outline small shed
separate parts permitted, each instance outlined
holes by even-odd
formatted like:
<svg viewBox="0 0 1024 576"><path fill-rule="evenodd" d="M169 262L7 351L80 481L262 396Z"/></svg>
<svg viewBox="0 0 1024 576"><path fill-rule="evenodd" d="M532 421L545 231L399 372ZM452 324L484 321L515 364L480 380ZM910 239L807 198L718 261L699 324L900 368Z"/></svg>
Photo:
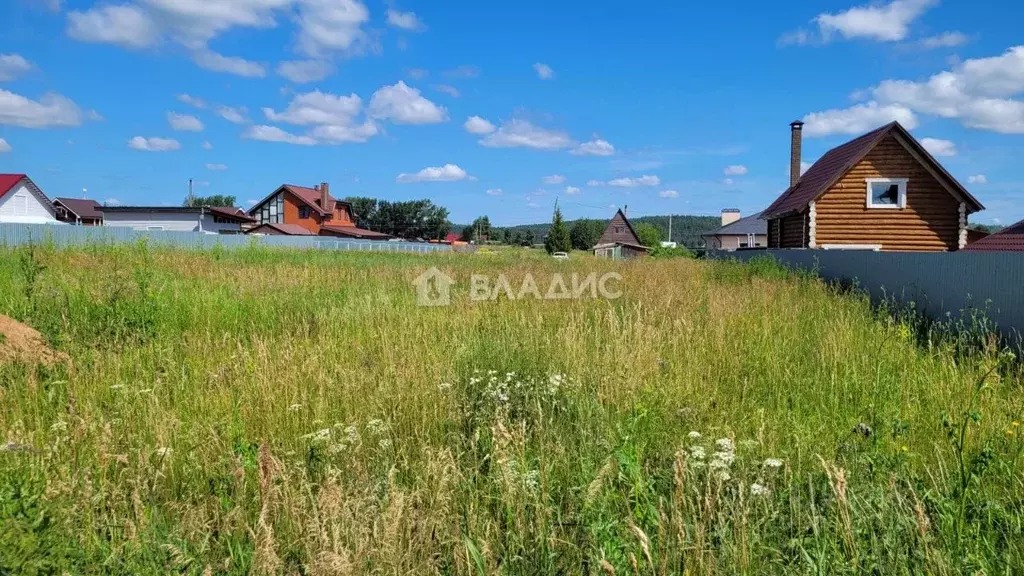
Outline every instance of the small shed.
<svg viewBox="0 0 1024 576"><path fill-rule="evenodd" d="M596 246L592 247L593 255L616 259L628 259L641 257L647 254L650 249L643 245L622 209L618 209L602 234Z"/></svg>
<svg viewBox="0 0 1024 576"><path fill-rule="evenodd" d="M592 249L595 256L615 259L629 259L638 258L647 255L649 248L643 245L621 242L615 242L611 243L599 244Z"/></svg>

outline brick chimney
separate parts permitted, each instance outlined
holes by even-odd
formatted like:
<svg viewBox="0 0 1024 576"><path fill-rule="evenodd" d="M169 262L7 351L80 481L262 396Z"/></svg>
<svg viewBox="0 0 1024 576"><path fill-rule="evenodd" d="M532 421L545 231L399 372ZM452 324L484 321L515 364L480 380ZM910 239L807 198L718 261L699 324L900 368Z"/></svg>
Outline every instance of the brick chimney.
<svg viewBox="0 0 1024 576"><path fill-rule="evenodd" d="M316 188L320 191L321 199L321 208L329 214L333 213L333 207L330 202L329 183L323 182Z"/></svg>
<svg viewBox="0 0 1024 576"><path fill-rule="evenodd" d="M731 208L727 208L721 210L721 226L725 226L734 222L738 221L741 217L741 213L739 209Z"/></svg>
<svg viewBox="0 0 1024 576"><path fill-rule="evenodd" d="M802 130L804 123L798 120L791 123L791 151L790 174L790 187L794 186L799 181L801 174Z"/></svg>

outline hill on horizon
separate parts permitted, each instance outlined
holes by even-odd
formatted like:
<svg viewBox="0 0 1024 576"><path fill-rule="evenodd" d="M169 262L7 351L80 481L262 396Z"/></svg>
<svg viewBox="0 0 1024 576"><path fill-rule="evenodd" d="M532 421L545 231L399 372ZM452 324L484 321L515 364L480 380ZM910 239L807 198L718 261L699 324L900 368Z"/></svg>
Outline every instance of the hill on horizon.
<svg viewBox="0 0 1024 576"><path fill-rule="evenodd" d="M703 246L702 234L715 230L721 226L720 216L704 216L680 215L672 214L672 239L668 238L669 215L658 215L644 216L628 219L634 227L644 223L652 224L661 231L663 240L676 242L683 246L691 248L698 248ZM550 227L550 222L509 226L494 226L493 231L510 230L514 232L527 231L533 235L534 243L542 242ZM594 220L606 223L611 219L579 219L565 221L570 228L578 220ZM452 230L462 230L460 226L454 226Z"/></svg>

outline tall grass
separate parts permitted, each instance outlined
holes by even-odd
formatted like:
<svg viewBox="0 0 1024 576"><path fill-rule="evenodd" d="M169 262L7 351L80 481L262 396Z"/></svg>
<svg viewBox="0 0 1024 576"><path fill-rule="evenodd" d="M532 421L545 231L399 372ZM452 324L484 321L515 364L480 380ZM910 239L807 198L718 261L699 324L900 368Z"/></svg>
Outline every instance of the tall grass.
<svg viewBox="0 0 1024 576"><path fill-rule="evenodd" d="M815 280L771 267L674 259L620 264L585 257L561 263L520 251L476 256L351 254L253 249L203 253L157 250L143 246L0 252L0 312L27 322L73 359L64 367L0 366L0 573L539 574L1015 573L1024 570L1024 504L1019 427L1024 399L1019 368L994 346L967 355L953 343L917 339L909 319L877 315L863 297L836 294ZM623 296L616 300L469 301L469 274L536 275L613 271L621 273ZM431 265L459 280L450 308L416 307L411 281Z"/></svg>

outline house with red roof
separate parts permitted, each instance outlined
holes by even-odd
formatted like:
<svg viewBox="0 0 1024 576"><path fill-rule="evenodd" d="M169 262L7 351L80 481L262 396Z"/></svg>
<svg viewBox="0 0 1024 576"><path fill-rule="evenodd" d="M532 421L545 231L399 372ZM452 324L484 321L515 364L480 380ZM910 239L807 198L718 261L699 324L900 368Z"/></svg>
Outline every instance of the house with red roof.
<svg viewBox="0 0 1024 576"><path fill-rule="evenodd" d="M283 185L253 206L248 213L257 223L247 233L285 235L314 235L373 240L385 240L391 237L386 234L356 227L351 204L338 200L331 195L328 183L322 183L311 188L287 184Z"/></svg>
<svg viewBox="0 0 1024 576"><path fill-rule="evenodd" d="M1011 225L998 232L990 234L968 244L963 250L970 251L985 252L1000 251L1024 252L1024 219Z"/></svg>
<svg viewBox="0 0 1024 576"><path fill-rule="evenodd" d="M967 216L985 208L898 122L885 125L828 151L801 176L802 121L791 123L790 186L760 216L768 222L768 248L846 249L900 251L953 251L964 248L968 243Z"/></svg>
<svg viewBox="0 0 1024 576"><path fill-rule="evenodd" d="M69 224L87 226L99 226L103 224L103 216L100 204L94 200L86 199L62 198L55 198L52 203L58 220Z"/></svg>
<svg viewBox="0 0 1024 576"><path fill-rule="evenodd" d="M52 202L40 188L25 174L0 174L0 223L45 224L58 224L55 209Z"/></svg>

